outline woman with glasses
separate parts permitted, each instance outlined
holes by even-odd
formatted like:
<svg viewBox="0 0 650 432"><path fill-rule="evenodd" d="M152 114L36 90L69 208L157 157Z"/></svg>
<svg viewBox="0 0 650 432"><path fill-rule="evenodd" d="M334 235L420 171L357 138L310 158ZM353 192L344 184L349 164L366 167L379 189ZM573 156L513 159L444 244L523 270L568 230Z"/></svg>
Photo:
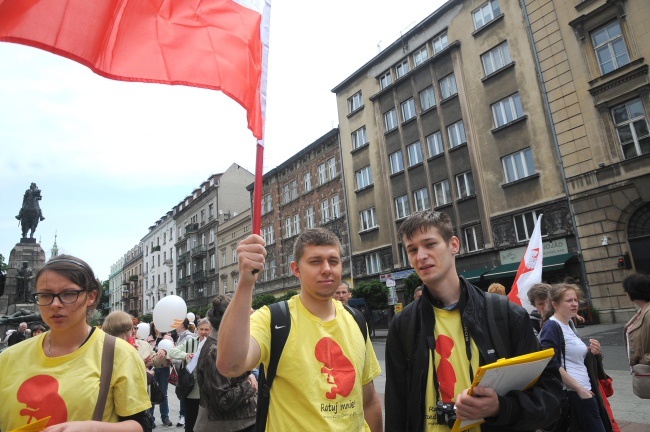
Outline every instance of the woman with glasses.
<svg viewBox="0 0 650 432"><path fill-rule="evenodd" d="M137 352L123 339L115 339L112 373L105 404L99 403L103 352L106 333L89 325L86 318L95 310L102 287L87 263L73 256L61 255L49 260L36 276L34 302L38 305L42 319L51 330L4 351L0 358L0 429L7 432L41 420L48 428L60 424L66 432L91 431L148 432L151 428L146 411L151 406L147 392L144 365ZM102 421L92 421L94 415Z"/></svg>

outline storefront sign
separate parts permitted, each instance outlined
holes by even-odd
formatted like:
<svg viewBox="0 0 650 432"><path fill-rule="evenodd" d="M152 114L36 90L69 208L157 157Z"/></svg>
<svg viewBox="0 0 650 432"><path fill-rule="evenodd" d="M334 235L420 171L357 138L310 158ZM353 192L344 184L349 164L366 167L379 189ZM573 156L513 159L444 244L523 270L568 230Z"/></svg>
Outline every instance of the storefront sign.
<svg viewBox="0 0 650 432"><path fill-rule="evenodd" d="M415 271L412 269L408 269L410 270L406 270L393 273L384 274L380 275L380 280L381 282L385 282L388 278L395 280L406 279L409 275L413 273Z"/></svg>
<svg viewBox="0 0 650 432"><path fill-rule="evenodd" d="M562 238L547 242L543 242L544 249L543 252L543 257L549 257L568 253L568 249L566 239ZM526 250L526 246L507 250L500 252L500 259L502 265L521 262Z"/></svg>

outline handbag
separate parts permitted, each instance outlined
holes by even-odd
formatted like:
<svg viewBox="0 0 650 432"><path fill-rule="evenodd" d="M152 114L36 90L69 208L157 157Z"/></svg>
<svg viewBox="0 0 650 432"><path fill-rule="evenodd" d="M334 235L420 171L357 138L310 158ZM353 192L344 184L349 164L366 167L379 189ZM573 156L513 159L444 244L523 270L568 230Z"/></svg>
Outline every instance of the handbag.
<svg viewBox="0 0 650 432"><path fill-rule="evenodd" d="M633 381L632 381L634 394L640 398L645 399L650 399L650 365L638 364L632 366Z"/></svg>
<svg viewBox="0 0 650 432"><path fill-rule="evenodd" d="M195 380L192 374L185 368L181 368L178 372L178 382L176 386L175 393L179 399L185 399L193 389L195 384Z"/></svg>
<svg viewBox="0 0 650 432"><path fill-rule="evenodd" d="M171 372L168 378L168 382L173 385L176 386L178 385L178 377L179 379L178 373L175 366L172 364L171 368Z"/></svg>
<svg viewBox="0 0 650 432"><path fill-rule="evenodd" d="M571 424L571 418L572 414L568 396L567 390L563 390L563 398L560 403L561 412L556 422L549 426L540 429L541 432L565 432L569 431Z"/></svg>
<svg viewBox="0 0 650 432"><path fill-rule="evenodd" d="M604 367L602 361L602 356L596 356L597 364L597 376L599 384L601 389L601 393L606 397L610 397L614 395L613 381L611 377L604 371Z"/></svg>
<svg viewBox="0 0 650 432"><path fill-rule="evenodd" d="M152 404L159 404L165 401L166 397L159 385L155 380L152 380L150 384L150 400Z"/></svg>

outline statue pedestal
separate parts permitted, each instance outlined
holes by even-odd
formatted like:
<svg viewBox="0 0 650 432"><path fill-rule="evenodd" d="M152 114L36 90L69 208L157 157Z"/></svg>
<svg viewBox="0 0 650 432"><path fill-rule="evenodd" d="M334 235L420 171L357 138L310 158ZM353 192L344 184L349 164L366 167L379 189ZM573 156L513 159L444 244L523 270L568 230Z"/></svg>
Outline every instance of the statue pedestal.
<svg viewBox="0 0 650 432"><path fill-rule="evenodd" d="M34 238L26 238L22 237L19 244L36 244L36 239Z"/></svg>
<svg viewBox="0 0 650 432"><path fill-rule="evenodd" d="M34 243L19 243L11 250L8 261L7 276L4 295L0 299L0 315L8 315L21 308L16 306L25 304L24 298L18 300L16 296L18 285L18 271L26 261L34 276L45 264L45 253L39 244L35 242L35 238L26 240L34 240ZM34 280L33 278L28 289L28 293L34 293ZM33 310L34 305L28 304L27 309ZM13 307L11 313L9 306Z"/></svg>

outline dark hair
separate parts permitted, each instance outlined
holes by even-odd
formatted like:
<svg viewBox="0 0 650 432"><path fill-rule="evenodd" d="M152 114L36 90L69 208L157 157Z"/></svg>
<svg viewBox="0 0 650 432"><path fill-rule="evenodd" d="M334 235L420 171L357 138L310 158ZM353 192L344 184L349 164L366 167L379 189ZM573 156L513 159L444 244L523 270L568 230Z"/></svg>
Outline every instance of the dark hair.
<svg viewBox="0 0 650 432"><path fill-rule="evenodd" d="M410 240L417 229L423 232L430 227L436 228L446 243L449 243L454 235L453 226L451 219L447 213L430 210L426 210L410 214L400 226L398 232L398 237L403 240L405 237Z"/></svg>
<svg viewBox="0 0 650 432"><path fill-rule="evenodd" d="M42 325L38 324L33 326L30 329L33 336L34 332L39 331L44 332L48 330Z"/></svg>
<svg viewBox="0 0 650 432"><path fill-rule="evenodd" d="M212 307L207 311L207 317L214 330L218 331L220 326L221 321L230 301L230 298L222 294L218 294L214 299L212 303Z"/></svg>
<svg viewBox="0 0 650 432"><path fill-rule="evenodd" d="M35 281L36 285L45 272L50 271L58 274L81 288L88 293L97 292L95 303L87 307L87 317L91 316L100 298L102 290L101 284L95 276L93 271L85 261L70 255L59 255L49 260L36 274Z"/></svg>
<svg viewBox="0 0 650 432"><path fill-rule="evenodd" d="M551 285L543 283L537 283L532 286L528 291L527 295L530 302L533 307L536 300L542 300L547 301L550 296Z"/></svg>
<svg viewBox="0 0 650 432"><path fill-rule="evenodd" d="M632 301L639 300L646 301L650 301L650 276L645 274L641 274L635 273L625 278L623 282L623 287L625 291L629 296Z"/></svg>
<svg viewBox="0 0 650 432"><path fill-rule="evenodd" d="M298 262L304 253L305 246L334 246L338 247L340 256L342 253L342 247L339 238L331 231L321 227L304 230L297 238L293 249L294 261Z"/></svg>
<svg viewBox="0 0 650 432"><path fill-rule="evenodd" d="M563 283L559 283L551 286L550 293L550 297L553 303L559 303L563 298L565 293L570 290L575 290L579 302L581 300L583 292L581 288L577 284Z"/></svg>
<svg viewBox="0 0 650 432"><path fill-rule="evenodd" d="M183 327L186 329L188 329L190 324L190 322L188 318L185 318L183 321Z"/></svg>

